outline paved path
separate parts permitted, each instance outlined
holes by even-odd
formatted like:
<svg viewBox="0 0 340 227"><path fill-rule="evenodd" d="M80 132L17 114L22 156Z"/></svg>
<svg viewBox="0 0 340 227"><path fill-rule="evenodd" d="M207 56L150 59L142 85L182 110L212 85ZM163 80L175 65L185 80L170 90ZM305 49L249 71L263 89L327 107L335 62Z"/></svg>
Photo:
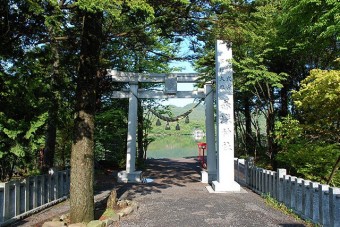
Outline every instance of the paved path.
<svg viewBox="0 0 340 227"><path fill-rule="evenodd" d="M149 169L145 172L144 176L155 180L151 183L141 184L129 184L121 187L119 191L124 196L134 199L140 204L139 210L135 213L126 217L120 222L120 226L162 226L166 227L177 226L243 226L306 226L303 222L296 220L265 204L265 200L258 195L247 189L243 189L241 193L209 193L206 188L207 184L200 183L199 167L194 159L155 159L149 161Z"/></svg>
<svg viewBox="0 0 340 227"><path fill-rule="evenodd" d="M268 226L281 226L285 227L298 226L296 227L305 226L303 222L295 220L279 211L269 207L261 197L247 189L243 189L242 193L212 194L207 191L206 186L208 185L200 182L200 169L196 160L191 158L186 159L156 159L148 160L148 168L143 176L154 180L150 183L128 184L116 184L111 177L105 176L104 179L97 179L100 183L96 191L95 201L101 201L106 198L112 189L117 189L118 196L132 199L138 202L140 206L138 211L122 219L120 223L117 223L113 226L129 226L168 227L189 227L193 226L198 227L211 226L215 227L222 226L257 226L261 227ZM38 227L44 222L69 211L69 202L67 201L27 218L18 223L13 224L12 226L33 226Z"/></svg>

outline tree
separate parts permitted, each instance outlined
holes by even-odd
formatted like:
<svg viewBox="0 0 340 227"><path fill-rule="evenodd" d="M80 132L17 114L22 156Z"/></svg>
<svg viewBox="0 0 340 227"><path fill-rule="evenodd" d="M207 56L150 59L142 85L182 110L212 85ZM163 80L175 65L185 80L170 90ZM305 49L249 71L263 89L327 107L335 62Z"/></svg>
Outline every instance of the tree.
<svg viewBox="0 0 340 227"><path fill-rule="evenodd" d="M308 133L308 136L315 140L321 140L331 144L339 145L340 141L340 108L338 104L340 101L340 70L311 70L310 74L306 79L302 81L300 90L294 93L293 96L294 102L298 109L299 116L302 120L305 129ZM328 179L327 183L330 183L340 164L340 153L336 160L331 173Z"/></svg>
<svg viewBox="0 0 340 227"><path fill-rule="evenodd" d="M278 36L274 39L275 47L275 59L271 60L270 67L277 72L284 72L288 74L287 80L283 82L283 86L280 90L280 108L279 117L286 116L295 109L291 99L291 90L299 88L299 82L308 76L310 70L314 68L325 69L334 69L340 65L334 61L339 55L338 41L339 39L339 19L336 15L339 10L340 5L338 1L321 1L323 0L309 1L286 0L281 3L281 12L277 19L276 25L278 29Z"/></svg>
<svg viewBox="0 0 340 227"><path fill-rule="evenodd" d="M318 70L316 69L311 71L309 76L301 82L301 88L293 93L293 100L298 109L298 115L303 124L309 125L308 130L313 136L315 139L320 138L333 143L340 143L340 108L338 104L340 101L340 70Z"/></svg>
<svg viewBox="0 0 340 227"><path fill-rule="evenodd" d="M46 104L47 86L43 83L48 70L44 65L45 60L42 56L46 53L43 48L35 47L44 36L43 16L32 13L33 3L24 1L5 1L1 6L0 10L3 17L1 21L0 35L1 39L0 44L0 78L1 84L0 107L0 137L2 142L0 146L1 180L6 180L10 179L13 173L14 169L22 174L28 174L32 171L37 172L37 168L39 164L37 158L40 150L43 146L44 134L44 128L47 116L46 111Z"/></svg>
<svg viewBox="0 0 340 227"><path fill-rule="evenodd" d="M330 184L334 178L333 184L338 185L340 181L339 175L336 174L340 164L340 152L339 145L340 139L339 135L340 131L340 110L337 104L340 102L340 72L337 70L311 70L310 75L301 82L301 86L299 90L294 92L292 96L297 109L297 117L299 121L294 119L288 118L281 122L277 122L276 135L276 139L281 148L278 160L285 165L289 165L293 172L301 174L308 179L317 180Z"/></svg>
<svg viewBox="0 0 340 227"><path fill-rule="evenodd" d="M279 146L280 150L276 158L280 166L287 169L289 174L297 176L306 179L329 184L336 186L340 185L340 174L335 172L338 168L338 163L340 152L338 144L334 144L318 139L313 139L305 129L305 125L290 116L289 116L279 121L276 122L275 139Z"/></svg>
<svg viewBox="0 0 340 227"><path fill-rule="evenodd" d="M147 2L135 1L129 1L117 3L102 2L97 4L92 4L86 1L77 3L80 15L83 19L80 53L80 64L77 79L76 102L76 116L74 128L74 139L72 148L71 163L71 222L79 222L88 221L93 218L93 168L94 154L93 150L94 142L94 116L96 105L96 100L100 100L96 95L96 77L101 78L103 71L97 70L101 67L111 65L119 59L119 69L127 69L131 66L139 66L134 69L140 71L138 58L130 58L131 55L135 56L137 51L150 51L152 54L143 55L148 57L159 56L168 60L167 56L162 53L166 48L158 52L152 52L152 47L161 41L158 37L160 31L153 27L160 24L154 21L154 10ZM115 55L100 59L102 45L109 48L107 49L116 50ZM130 44L131 49L120 60L118 52L120 51L125 52L126 44ZM124 48L123 50L118 48L121 44ZM130 64L129 59L136 60ZM102 27L104 32L105 37L102 36ZM103 43L101 38L106 38ZM119 10L115 10L117 6Z"/></svg>
<svg viewBox="0 0 340 227"><path fill-rule="evenodd" d="M99 59L102 34L102 12L91 12L80 9L80 13L83 19L83 27L81 39L80 58L79 70L77 77L76 100L74 133L71 157L71 174L70 197L70 218L72 223L81 222L88 222L94 219L93 180L94 182L94 154L93 150L94 144L94 120L96 101L96 78L99 70Z"/></svg>
<svg viewBox="0 0 340 227"><path fill-rule="evenodd" d="M236 123L239 123L237 128L242 130L238 138L244 138L247 147L252 145L252 128L250 123L257 121L251 119L252 113L261 112L261 116L265 116L266 120L266 154L271 160L273 165L275 165L275 160L276 148L273 136L276 113L275 101L277 100L277 91L282 87L282 83L287 75L282 71L275 70L271 67L271 62L275 59L274 50L275 48L274 41L277 37L276 19L280 12L280 1L255 1L251 2L243 1L228 1L222 2L218 1L211 4L211 9L214 13L211 19L211 24L208 31L203 32L204 36L198 36L205 43L205 47L202 51L202 57L196 62L200 67L204 65L204 71L209 73L210 79L214 78L214 53L211 51L214 45L215 39L220 39L227 40L233 43L234 86L237 100L235 101L236 111L241 111L234 116L239 116ZM255 154L256 147L253 147L252 155ZM249 154L249 148L244 148L245 152ZM246 126L244 131L242 127L244 123ZM261 133L257 133L253 135L258 135Z"/></svg>

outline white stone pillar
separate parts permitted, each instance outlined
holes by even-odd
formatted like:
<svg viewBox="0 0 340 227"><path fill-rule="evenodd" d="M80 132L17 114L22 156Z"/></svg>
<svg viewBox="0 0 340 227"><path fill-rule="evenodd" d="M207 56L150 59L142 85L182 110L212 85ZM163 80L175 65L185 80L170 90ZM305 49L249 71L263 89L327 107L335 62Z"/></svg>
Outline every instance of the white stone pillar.
<svg viewBox="0 0 340 227"><path fill-rule="evenodd" d="M135 171L136 150L137 130L137 123L138 117L137 119L138 103L137 97L138 87L138 82L130 82L130 93L129 102L128 123L127 146L126 170L127 171L122 171L118 173L118 182L141 182L141 171Z"/></svg>
<svg viewBox="0 0 340 227"><path fill-rule="evenodd" d="M217 39L216 48L216 53L215 57L216 63L216 80L217 86L216 90L217 110L217 119L216 117L217 125L217 181L213 181L212 184L213 189L217 192L225 192L240 191L240 185L234 181L234 124L233 101L233 74L231 61L232 57L231 43L228 43Z"/></svg>
<svg viewBox="0 0 340 227"><path fill-rule="evenodd" d="M136 147L136 142L137 138L136 134L137 130L137 122L138 120L137 115L138 105L138 101L136 96L138 91L138 84L136 83L131 83L130 81L130 93L129 102L128 121L128 125L127 146L127 150L126 169L126 173L130 173L135 171Z"/></svg>
<svg viewBox="0 0 340 227"><path fill-rule="evenodd" d="M212 82L209 82L205 84L205 118L206 132L207 154L207 171L203 171L201 172L202 180L203 183L210 183L215 180L216 180L216 171L217 161L215 145L215 133L214 110L214 96L212 86Z"/></svg>

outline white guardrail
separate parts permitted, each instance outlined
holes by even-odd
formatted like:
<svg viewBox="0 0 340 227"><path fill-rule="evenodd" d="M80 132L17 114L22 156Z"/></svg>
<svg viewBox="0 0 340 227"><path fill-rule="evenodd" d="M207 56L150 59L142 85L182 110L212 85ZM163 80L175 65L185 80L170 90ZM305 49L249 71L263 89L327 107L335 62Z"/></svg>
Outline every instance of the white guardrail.
<svg viewBox="0 0 340 227"><path fill-rule="evenodd" d="M70 185L70 173L69 169L64 171L54 172L53 174L49 174L29 177L22 180L15 180L3 183L0 183L0 226L5 226L17 220L51 206L68 198Z"/></svg>
<svg viewBox="0 0 340 227"><path fill-rule="evenodd" d="M338 227L340 226L340 188L333 187L288 175L286 169L279 169L276 171L272 171L254 166L253 158L243 159L234 158L235 170L235 179L238 183L251 189L256 193L268 195L275 199L279 202L284 204L302 218L311 222L325 226Z"/></svg>

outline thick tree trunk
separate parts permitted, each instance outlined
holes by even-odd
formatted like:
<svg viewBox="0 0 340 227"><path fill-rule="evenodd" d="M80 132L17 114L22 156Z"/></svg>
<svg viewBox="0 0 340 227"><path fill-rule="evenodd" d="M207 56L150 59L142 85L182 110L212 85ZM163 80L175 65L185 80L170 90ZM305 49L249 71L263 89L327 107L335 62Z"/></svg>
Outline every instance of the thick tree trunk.
<svg viewBox="0 0 340 227"><path fill-rule="evenodd" d="M96 100L96 74L98 70L100 49L102 26L102 13L94 13L84 12L83 17L83 27L82 40L80 54L80 62L77 80L75 118L73 140L71 158L71 174L70 197L70 218L72 223L81 222L88 222L94 219L93 177L94 171L94 120Z"/></svg>

